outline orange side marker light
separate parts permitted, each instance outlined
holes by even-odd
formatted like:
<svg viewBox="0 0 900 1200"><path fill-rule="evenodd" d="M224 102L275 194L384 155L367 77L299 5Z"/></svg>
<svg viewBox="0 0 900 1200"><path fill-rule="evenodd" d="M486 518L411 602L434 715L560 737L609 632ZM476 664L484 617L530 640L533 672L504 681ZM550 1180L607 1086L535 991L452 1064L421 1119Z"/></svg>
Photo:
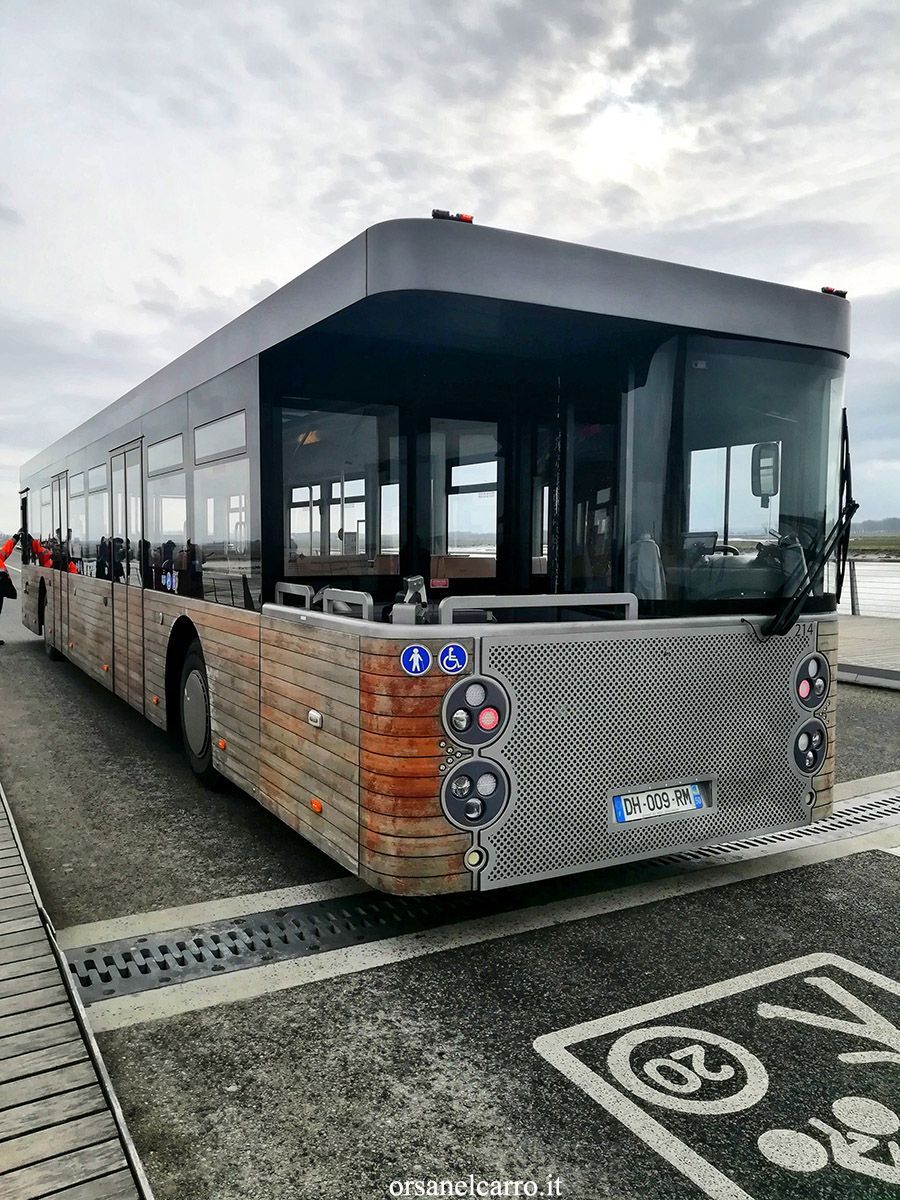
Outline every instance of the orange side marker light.
<svg viewBox="0 0 900 1200"><path fill-rule="evenodd" d="M156 705L157 704L159 703L159 699L157 696L153 696L155 697L152 697L152 703Z"/></svg>
<svg viewBox="0 0 900 1200"><path fill-rule="evenodd" d="M218 745L219 749L224 750L226 747L226 742L222 739L218 739Z"/></svg>
<svg viewBox="0 0 900 1200"><path fill-rule="evenodd" d="M104 663L102 668L105 672L109 670L109 669L108 665L105 664Z"/></svg>
<svg viewBox="0 0 900 1200"><path fill-rule="evenodd" d="M323 810L323 806L322 802L318 799L312 798L310 802L310 806L312 810L318 814L321 814Z"/></svg>

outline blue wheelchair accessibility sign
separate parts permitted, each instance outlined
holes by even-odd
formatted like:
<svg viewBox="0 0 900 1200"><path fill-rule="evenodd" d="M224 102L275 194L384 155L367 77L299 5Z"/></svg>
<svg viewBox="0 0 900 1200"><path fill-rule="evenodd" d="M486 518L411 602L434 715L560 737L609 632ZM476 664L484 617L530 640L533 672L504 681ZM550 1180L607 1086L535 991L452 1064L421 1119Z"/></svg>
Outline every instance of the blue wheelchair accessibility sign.
<svg viewBox="0 0 900 1200"><path fill-rule="evenodd" d="M438 657L438 663L442 672L449 675L456 675L466 668L469 654L461 644L451 643L442 648Z"/></svg>
<svg viewBox="0 0 900 1200"><path fill-rule="evenodd" d="M400 666L406 674L415 677L423 675L431 668L432 658L430 651L423 646L414 644L406 647L400 653Z"/></svg>

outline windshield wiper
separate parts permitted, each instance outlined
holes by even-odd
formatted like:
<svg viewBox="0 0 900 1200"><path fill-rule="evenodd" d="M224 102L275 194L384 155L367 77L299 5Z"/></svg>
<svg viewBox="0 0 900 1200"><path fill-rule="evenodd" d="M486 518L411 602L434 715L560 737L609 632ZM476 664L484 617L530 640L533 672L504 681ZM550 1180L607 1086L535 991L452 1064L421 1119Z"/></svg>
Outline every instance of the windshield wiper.
<svg viewBox="0 0 900 1200"><path fill-rule="evenodd" d="M793 626L810 590L822 572L829 558L837 549L836 599L840 600L852 519L860 506L852 497L852 484L847 417L844 409L842 427L840 490L842 506L839 518L825 539L819 551L807 566L798 584L786 599L784 604L774 618L761 631L763 636L782 636Z"/></svg>

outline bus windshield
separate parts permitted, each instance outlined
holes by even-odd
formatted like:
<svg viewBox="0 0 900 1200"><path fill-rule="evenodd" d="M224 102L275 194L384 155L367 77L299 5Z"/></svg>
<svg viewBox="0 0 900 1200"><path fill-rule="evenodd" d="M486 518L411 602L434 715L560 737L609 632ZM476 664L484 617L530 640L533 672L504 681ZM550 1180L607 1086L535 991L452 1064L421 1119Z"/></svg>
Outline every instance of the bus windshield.
<svg viewBox="0 0 900 1200"><path fill-rule="evenodd" d="M419 346L412 369L408 348L343 342L341 358L320 348L301 360L285 357L271 374L284 385L267 397L276 413L277 469L262 474L280 488L281 505L264 506L274 522L280 506L281 532L263 540L282 544L277 578L369 591L386 619L406 576L422 575L432 602L457 594L634 593L643 616L683 616L773 610L790 591L836 518L838 445L844 359L840 354L773 343L642 328L621 321L604 329L589 353L530 356L482 349L465 355ZM811 604L830 607L821 582Z"/></svg>

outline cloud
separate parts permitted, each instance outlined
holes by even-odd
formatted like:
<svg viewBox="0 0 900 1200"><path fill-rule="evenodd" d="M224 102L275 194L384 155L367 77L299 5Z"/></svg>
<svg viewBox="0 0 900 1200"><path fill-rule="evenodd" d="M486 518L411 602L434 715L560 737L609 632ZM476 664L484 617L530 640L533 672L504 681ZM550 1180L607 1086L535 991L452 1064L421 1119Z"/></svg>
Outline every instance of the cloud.
<svg viewBox="0 0 900 1200"><path fill-rule="evenodd" d="M900 89L894 56L900 8L883 0L734 0L491 0L462 6L434 0L396 6L368 0L273 0L249 7L243 0L162 0L135 8L106 0L83 0L74 6L6 5L0 52L0 100L7 118L0 168L0 226L15 234L4 239L4 276L17 307L0 322L3 367L0 436L26 437L20 396L45 405L41 445L141 378L378 219L429 213L433 205L474 212L477 221L809 287L847 286L854 303L854 354L847 382L859 476L895 431L900 251L895 236L900 158ZM881 477L872 497L900 509L900 487Z"/></svg>

